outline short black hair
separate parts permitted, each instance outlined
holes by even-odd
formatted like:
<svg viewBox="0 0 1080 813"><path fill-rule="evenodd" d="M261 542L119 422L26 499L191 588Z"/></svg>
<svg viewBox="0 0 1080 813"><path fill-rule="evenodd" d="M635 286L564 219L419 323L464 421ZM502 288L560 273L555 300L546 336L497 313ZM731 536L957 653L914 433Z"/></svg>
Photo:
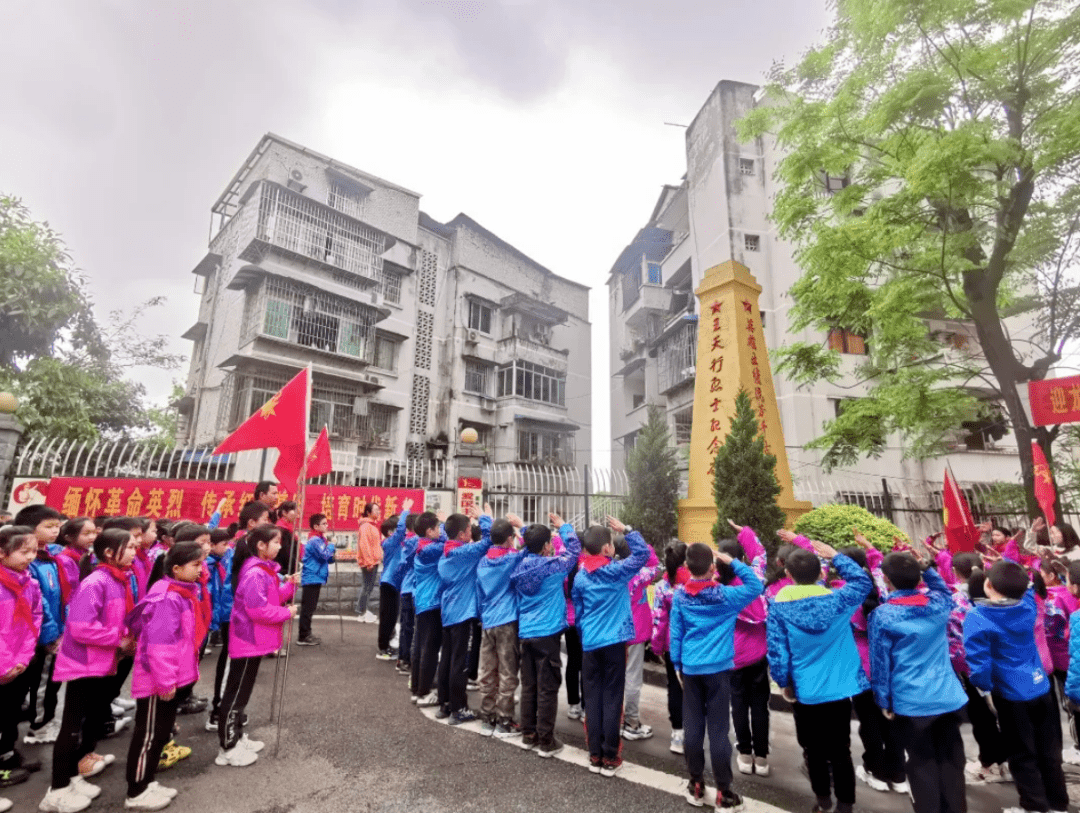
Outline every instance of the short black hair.
<svg viewBox="0 0 1080 813"><path fill-rule="evenodd" d="M448 517L444 523L444 531L448 539L453 540L464 531L468 530L471 524L471 520L463 514L457 513L453 513Z"/></svg>
<svg viewBox="0 0 1080 813"><path fill-rule="evenodd" d="M629 557L630 553L630 548L624 534L618 533L613 535L612 543L615 548L615 557L618 559L625 559Z"/></svg>
<svg viewBox="0 0 1080 813"><path fill-rule="evenodd" d="M176 533L174 540L174 545L185 542L193 542L203 535L209 535L210 531L206 526L190 523L185 523ZM167 572L171 572L168 565Z"/></svg>
<svg viewBox="0 0 1080 813"><path fill-rule="evenodd" d="M809 551L801 547L797 547L789 553L785 561L785 568L797 584L804 585L815 584L821 577L822 566L817 557Z"/></svg>
<svg viewBox="0 0 1080 813"><path fill-rule="evenodd" d="M20 549L25 545L26 541L34 537L34 529L28 526L12 525L6 525L0 529L0 554L7 556Z"/></svg>
<svg viewBox="0 0 1080 813"><path fill-rule="evenodd" d="M178 542L164 554L163 571L165 575L172 577L174 567L183 566L202 558L202 547L191 540Z"/></svg>
<svg viewBox="0 0 1080 813"><path fill-rule="evenodd" d="M743 546L735 538L725 538L717 541L717 550L731 556L733 560L740 561L744 561L746 555Z"/></svg>
<svg viewBox="0 0 1080 813"><path fill-rule="evenodd" d="M491 541L494 546L501 546L514 537L514 528L508 520L501 518L493 522L490 533Z"/></svg>
<svg viewBox="0 0 1080 813"><path fill-rule="evenodd" d="M588 528L585 534L584 545L586 552L592 555L597 555L601 553L603 548L612 541L612 537L610 529L599 525L593 525Z"/></svg>
<svg viewBox="0 0 1080 813"><path fill-rule="evenodd" d="M265 480L260 482L255 486L254 493L254 499L257 500L264 494L269 493L270 488L278 485L277 481Z"/></svg>
<svg viewBox="0 0 1080 813"><path fill-rule="evenodd" d="M971 552L964 552L956 554L952 558L952 567L964 580L969 579L976 569L982 569L982 559L978 554Z"/></svg>
<svg viewBox="0 0 1080 813"><path fill-rule="evenodd" d="M407 531L411 532L415 532L418 514L410 512L407 516L405 526Z"/></svg>
<svg viewBox="0 0 1080 813"><path fill-rule="evenodd" d="M119 529L129 531L129 532L137 528L141 531L143 528L141 520L136 517L126 516L106 517L101 530Z"/></svg>
<svg viewBox="0 0 1080 813"><path fill-rule="evenodd" d="M129 530L118 528L104 529L96 538L93 545L94 554L99 563L106 563L106 552L112 551L114 561L132 537Z"/></svg>
<svg viewBox="0 0 1080 813"><path fill-rule="evenodd" d="M439 524L439 520L437 516L434 512L425 511L418 516L414 528L418 536L425 536L430 529L437 528Z"/></svg>
<svg viewBox="0 0 1080 813"><path fill-rule="evenodd" d="M315 513L310 516L309 521L309 526L313 531L316 525L327 519L326 515L322 513Z"/></svg>
<svg viewBox="0 0 1080 813"><path fill-rule="evenodd" d="M374 509L378 504L374 502L366 502L363 508L363 516L368 517Z"/></svg>
<svg viewBox="0 0 1080 813"><path fill-rule="evenodd" d="M891 552L884 558L881 569L883 574L897 590L914 590L921 581L922 573L919 563L913 556L905 552Z"/></svg>
<svg viewBox="0 0 1080 813"><path fill-rule="evenodd" d="M212 545L216 545L222 542L229 542L234 535L229 533L228 529L216 528L210 532Z"/></svg>
<svg viewBox="0 0 1080 813"><path fill-rule="evenodd" d="M552 535L551 529L548 526L540 524L532 524L525 529L523 537L526 549L531 553L536 554L540 554L545 546L550 542Z"/></svg>
<svg viewBox="0 0 1080 813"><path fill-rule="evenodd" d="M996 563L987 574L987 578L993 588L1005 598L1017 600L1022 598L1028 588L1030 581L1026 572L1022 566L1014 562L1003 560Z"/></svg>
<svg viewBox="0 0 1080 813"><path fill-rule="evenodd" d="M686 565L692 576L699 578L706 576L715 559L715 554L712 548L704 543L696 542L689 545L686 552Z"/></svg>
<svg viewBox="0 0 1080 813"><path fill-rule="evenodd" d="M36 529L39 524L45 521L52 520L63 520L64 518L60 512L48 505L29 505L20 510L15 518L14 525L30 527Z"/></svg>
<svg viewBox="0 0 1080 813"><path fill-rule="evenodd" d="M982 598L986 598L984 587L986 579L986 572L981 569L976 569L968 580L968 591L969 597L972 601Z"/></svg>
<svg viewBox="0 0 1080 813"><path fill-rule="evenodd" d="M278 512L282 515L298 508L296 501L288 500L281 503L278 507Z"/></svg>
<svg viewBox="0 0 1080 813"><path fill-rule="evenodd" d="M380 532L384 537L388 537L395 532L399 521L399 515L396 514L389 517L384 518L380 524Z"/></svg>
<svg viewBox="0 0 1080 813"><path fill-rule="evenodd" d="M269 509L260 502L252 501L245 504L240 512L238 520L239 530L246 531L248 524L252 521L256 521L257 524L263 524L258 521L265 514L269 514Z"/></svg>

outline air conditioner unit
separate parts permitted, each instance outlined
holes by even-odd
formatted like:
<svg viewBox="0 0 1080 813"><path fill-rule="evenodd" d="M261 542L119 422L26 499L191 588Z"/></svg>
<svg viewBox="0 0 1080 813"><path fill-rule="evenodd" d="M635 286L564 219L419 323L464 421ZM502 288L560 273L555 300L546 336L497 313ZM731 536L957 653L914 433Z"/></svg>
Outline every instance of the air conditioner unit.
<svg viewBox="0 0 1080 813"><path fill-rule="evenodd" d="M481 396L479 400L481 408L485 410L495 410L497 402L494 398L485 396Z"/></svg>
<svg viewBox="0 0 1080 813"><path fill-rule="evenodd" d="M377 376L370 374L366 374L361 377L361 380L365 383L374 385L378 385L382 382L380 380Z"/></svg>
<svg viewBox="0 0 1080 813"><path fill-rule="evenodd" d="M469 329L466 333L466 343L476 344L479 339L479 331L474 329Z"/></svg>

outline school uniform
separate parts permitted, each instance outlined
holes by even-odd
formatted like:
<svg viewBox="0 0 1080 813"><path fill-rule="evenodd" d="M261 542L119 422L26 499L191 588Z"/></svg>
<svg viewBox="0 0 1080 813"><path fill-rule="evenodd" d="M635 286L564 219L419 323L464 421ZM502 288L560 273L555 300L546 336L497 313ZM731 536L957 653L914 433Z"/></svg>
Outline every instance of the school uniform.
<svg viewBox="0 0 1080 813"><path fill-rule="evenodd" d="M39 586L42 605L42 619L34 657L26 671L25 682L27 689L27 718L31 726L28 734L32 735L54 719L57 712L62 683L54 677L56 654L48 652L48 647L60 638L65 626L66 609L59 566L51 553L47 550L39 549L35 559L29 566L29 574Z"/></svg>
<svg viewBox="0 0 1080 813"><path fill-rule="evenodd" d="M402 567L402 542L406 534L405 524L406 514L401 514L395 532L381 541L383 571L380 579L379 612L379 625L377 643L378 651L389 651L398 616L400 590L404 574Z"/></svg>
<svg viewBox="0 0 1080 813"><path fill-rule="evenodd" d="M524 557L524 552L507 547L491 547L477 565L477 584L482 632L479 672L481 716L493 720L514 720L514 696L517 688L520 656L517 595L511 586L510 576Z"/></svg>
<svg viewBox="0 0 1080 813"><path fill-rule="evenodd" d="M434 683L442 640L441 599L443 584L438 572L438 563L443 553L446 539L444 533L436 541L425 537L419 540L414 560L415 584L413 595L416 613L416 625L412 665L412 693L421 698L429 694Z"/></svg>
<svg viewBox="0 0 1080 813"><path fill-rule="evenodd" d="M415 578L415 556L420 539L414 532L407 532L401 544L401 564L402 580L399 598L399 648L398 660L402 667L411 669L414 646L416 614L414 600ZM406 518L409 512L402 512L402 518Z"/></svg>
<svg viewBox="0 0 1080 813"><path fill-rule="evenodd" d="M210 630L218 632L221 644L215 668L214 690L210 710L210 723L215 726L218 722L218 712L221 701L223 685L229 659L229 630L233 599L231 578L234 548L228 547L220 557L212 553L206 558L210 573L209 589L211 597L212 611Z"/></svg>
<svg viewBox="0 0 1080 813"><path fill-rule="evenodd" d="M298 634L299 640L303 641L311 637L311 620L317 606L322 587L328 580L330 563L334 561L336 552L334 545L322 536L312 536L306 541L301 577L302 595Z"/></svg>
<svg viewBox="0 0 1080 813"><path fill-rule="evenodd" d="M0 565L0 676L20 665L26 667L33 661L43 614L40 589L28 571L17 572ZM14 752L21 720L21 704L27 689L28 671L24 669L21 674L6 684L0 685L0 756Z"/></svg>

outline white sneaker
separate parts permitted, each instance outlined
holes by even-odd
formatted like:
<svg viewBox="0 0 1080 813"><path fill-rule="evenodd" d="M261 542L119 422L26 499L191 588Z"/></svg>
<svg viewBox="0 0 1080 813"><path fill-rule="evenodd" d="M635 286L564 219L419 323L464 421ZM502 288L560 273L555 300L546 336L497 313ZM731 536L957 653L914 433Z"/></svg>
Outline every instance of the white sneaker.
<svg viewBox="0 0 1080 813"><path fill-rule="evenodd" d="M157 780L151 782L148 787L156 789L165 795L169 796L171 798L175 798L179 790L161 785Z"/></svg>
<svg viewBox="0 0 1080 813"><path fill-rule="evenodd" d="M148 786L138 797L127 797L124 803L124 807L128 809L143 810L158 810L162 809L170 804L173 797L166 795L156 788Z"/></svg>
<svg viewBox="0 0 1080 813"><path fill-rule="evenodd" d="M1067 764L1080 765L1080 749L1074 747L1062 750L1062 760Z"/></svg>
<svg viewBox="0 0 1080 813"><path fill-rule="evenodd" d="M740 753L737 756L737 767L740 773L749 775L754 773L754 765L753 756Z"/></svg>
<svg viewBox="0 0 1080 813"><path fill-rule="evenodd" d="M368 609L359 619L364 623L377 623L379 618Z"/></svg>
<svg viewBox="0 0 1080 813"><path fill-rule="evenodd" d="M430 707L438 705L438 695L436 690L433 690L426 695L418 699L416 705L419 707Z"/></svg>
<svg viewBox="0 0 1080 813"><path fill-rule="evenodd" d="M864 767L860 765L856 769L856 778L872 789L881 792L888 792L890 789L889 783L880 780L867 772Z"/></svg>
<svg viewBox="0 0 1080 813"><path fill-rule="evenodd" d="M640 723L636 727L624 725L622 732L623 739L630 740L637 740L646 739L652 736L653 732L651 727L646 724Z"/></svg>
<svg viewBox="0 0 1080 813"><path fill-rule="evenodd" d="M60 729L60 720L55 719L36 731L32 729L28 730L23 740L24 744L50 744L55 742L58 737Z"/></svg>
<svg viewBox="0 0 1080 813"><path fill-rule="evenodd" d="M43 799L39 804L38 809L44 813L77 813L87 808L92 803L89 798L80 794L70 784L64 788L54 789L50 788Z"/></svg>
<svg viewBox="0 0 1080 813"><path fill-rule="evenodd" d="M0 798L0 813L5 813L10 810L13 806L13 802L11 800L4 798Z"/></svg>
<svg viewBox="0 0 1080 813"><path fill-rule="evenodd" d="M80 794L90 799L95 799L100 795L101 791L100 787L89 782L80 775L77 775L71 779L70 785Z"/></svg>
<svg viewBox="0 0 1080 813"><path fill-rule="evenodd" d="M135 709L137 705L136 700L121 697L117 697L113 702L116 705L120 706L123 710L128 711Z"/></svg>
<svg viewBox="0 0 1080 813"><path fill-rule="evenodd" d="M227 750L223 749L219 749L219 753L215 759L215 764L222 766L244 767L253 764L258 758L259 754L237 745L232 748Z"/></svg>
<svg viewBox="0 0 1080 813"><path fill-rule="evenodd" d="M399 645L399 637L397 633L395 633L391 640L388 647L392 650L397 650Z"/></svg>
<svg viewBox="0 0 1080 813"><path fill-rule="evenodd" d="M584 717L584 713L581 703L569 705L567 712L567 717L572 720L580 720Z"/></svg>
<svg viewBox="0 0 1080 813"><path fill-rule="evenodd" d="M237 744L238 745L253 753L260 753L264 748L266 743L259 741L251 740L245 732Z"/></svg>
<svg viewBox="0 0 1080 813"><path fill-rule="evenodd" d="M673 753L680 754L684 754L684 733L682 729L673 729L672 731L669 749Z"/></svg>
<svg viewBox="0 0 1080 813"><path fill-rule="evenodd" d="M910 787L908 781L906 780L902 782L890 782L889 787L893 792L904 794L910 794Z"/></svg>
<svg viewBox="0 0 1080 813"><path fill-rule="evenodd" d="M115 700L111 705L110 709L113 717L123 717L125 709L118 704Z"/></svg>

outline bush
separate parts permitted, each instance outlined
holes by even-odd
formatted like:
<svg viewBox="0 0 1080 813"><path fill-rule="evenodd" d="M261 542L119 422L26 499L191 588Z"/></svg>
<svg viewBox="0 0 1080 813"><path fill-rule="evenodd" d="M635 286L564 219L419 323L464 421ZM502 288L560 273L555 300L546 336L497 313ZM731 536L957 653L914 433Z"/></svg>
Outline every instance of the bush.
<svg viewBox="0 0 1080 813"><path fill-rule="evenodd" d="M907 537L899 528L887 520L876 516L860 506L841 504L827 504L812 510L800 518L795 525L794 531L811 539L819 540L837 549L855 545L852 528L857 528L880 552L887 553L893 549L893 536Z"/></svg>

